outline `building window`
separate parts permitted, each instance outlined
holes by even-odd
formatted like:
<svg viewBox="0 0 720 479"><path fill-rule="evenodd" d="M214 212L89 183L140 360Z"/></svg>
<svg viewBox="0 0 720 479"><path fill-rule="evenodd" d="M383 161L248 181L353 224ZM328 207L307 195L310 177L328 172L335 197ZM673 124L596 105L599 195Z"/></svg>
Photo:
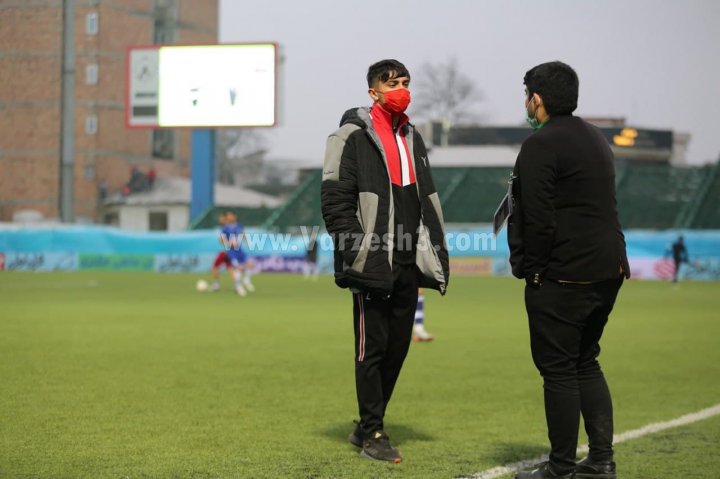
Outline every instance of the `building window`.
<svg viewBox="0 0 720 479"><path fill-rule="evenodd" d="M85 121L85 133L89 135L96 135L98 128L98 119L96 115L87 115Z"/></svg>
<svg viewBox="0 0 720 479"><path fill-rule="evenodd" d="M89 35L97 35L99 31L99 13L95 12L91 12L86 15L86 33Z"/></svg>
<svg viewBox="0 0 720 479"><path fill-rule="evenodd" d="M168 227L168 216L167 212L149 212L149 231L167 231Z"/></svg>
<svg viewBox="0 0 720 479"><path fill-rule="evenodd" d="M86 65L86 75L85 80L86 84L90 85L94 85L98 83L99 65L94 63Z"/></svg>
<svg viewBox="0 0 720 479"><path fill-rule="evenodd" d="M155 44L161 44L174 43L176 30L175 26L176 22L176 0L155 0L154 13L154 28L153 35Z"/></svg>
<svg viewBox="0 0 720 479"><path fill-rule="evenodd" d="M95 179L96 168L95 165L85 165L84 168L84 178L89 181L94 181Z"/></svg>
<svg viewBox="0 0 720 479"><path fill-rule="evenodd" d="M174 130L162 129L154 129L152 137L152 155L154 158L165 159L173 159L174 155L174 142L175 138L174 134Z"/></svg>
<svg viewBox="0 0 720 479"><path fill-rule="evenodd" d="M103 223L106 225L110 225L117 226L119 223L119 216L117 212L112 212L114 213L106 213L103 217Z"/></svg>

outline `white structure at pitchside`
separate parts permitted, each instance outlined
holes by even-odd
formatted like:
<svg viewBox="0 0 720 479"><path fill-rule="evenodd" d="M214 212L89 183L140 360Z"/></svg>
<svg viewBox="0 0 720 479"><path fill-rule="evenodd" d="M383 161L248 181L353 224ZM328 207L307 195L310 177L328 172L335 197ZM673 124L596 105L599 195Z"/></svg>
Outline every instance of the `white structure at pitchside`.
<svg viewBox="0 0 720 479"><path fill-rule="evenodd" d="M187 229L189 225L190 192L191 186L189 178L170 177L168 178L158 178L150 191L135 193L125 196L117 196L106 199L102 217L105 224L117 226L123 230L140 231L181 231ZM276 208L282 203L280 199L245 188L216 184L214 204L225 207Z"/></svg>

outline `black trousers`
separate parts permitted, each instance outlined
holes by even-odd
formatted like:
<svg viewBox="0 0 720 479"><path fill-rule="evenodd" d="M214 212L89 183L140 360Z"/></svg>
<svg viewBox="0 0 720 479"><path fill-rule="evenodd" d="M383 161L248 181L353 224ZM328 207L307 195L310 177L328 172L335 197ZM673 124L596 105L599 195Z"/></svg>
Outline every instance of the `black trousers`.
<svg viewBox="0 0 720 479"><path fill-rule="evenodd" d="M383 419L402 366L410 345L419 285L417 269L414 265L393 265L394 282L392 294L388 297L379 297L371 293L363 292L353 294L353 303L355 342L355 368L356 388L360 420L363 433L367 436L376 431L384 429Z"/></svg>
<svg viewBox="0 0 720 479"><path fill-rule="evenodd" d="M551 445L550 461L555 471L562 472L572 470L575 464L579 425L581 412L589 439L590 457L598 461L612 460L613 414L611 395L597 358L600 353L599 342L623 280L620 278L586 285L571 284L546 281L539 287L525 286L525 302L529 320L532 358L544 380L544 397L548 435Z"/></svg>

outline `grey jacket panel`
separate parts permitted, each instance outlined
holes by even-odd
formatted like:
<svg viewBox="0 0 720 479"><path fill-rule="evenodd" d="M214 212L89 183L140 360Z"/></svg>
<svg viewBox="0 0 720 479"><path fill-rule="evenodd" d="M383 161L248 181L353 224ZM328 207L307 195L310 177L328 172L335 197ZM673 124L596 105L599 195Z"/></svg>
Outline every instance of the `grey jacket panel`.
<svg viewBox="0 0 720 479"><path fill-rule="evenodd" d="M428 229L421 221L416 255L416 263L423 276L431 278L438 283L440 292L444 295L446 286L445 276L440 259L432 243Z"/></svg>
<svg viewBox="0 0 720 479"><path fill-rule="evenodd" d="M434 210L438 217L440 221L440 225L443 231L443 237L445 232L444 222L444 218L439 197L438 193L436 192L429 195L428 198L432 205ZM445 242L445 246L447 249L447 245Z"/></svg>
<svg viewBox="0 0 720 479"><path fill-rule="evenodd" d="M377 194L370 192L359 192L359 209L361 220L361 224L365 233L357 256L351 268L357 271L364 271L368 253L372 244L375 228L379 198Z"/></svg>
<svg viewBox="0 0 720 479"><path fill-rule="evenodd" d="M328 137L326 144L326 151L325 153L322 180L339 180L340 170L340 164L343 150L347 139L351 133L359 129L359 126L352 124L346 124Z"/></svg>

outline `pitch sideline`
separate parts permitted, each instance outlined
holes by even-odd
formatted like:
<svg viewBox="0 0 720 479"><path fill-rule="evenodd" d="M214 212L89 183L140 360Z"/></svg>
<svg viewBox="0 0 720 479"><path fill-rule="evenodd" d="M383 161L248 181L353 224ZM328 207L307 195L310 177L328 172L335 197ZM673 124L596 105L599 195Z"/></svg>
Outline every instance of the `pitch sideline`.
<svg viewBox="0 0 720 479"><path fill-rule="evenodd" d="M720 403L711 407L667 421L654 423L649 424L640 428L628 431L614 436L613 440L615 444L624 442L662 431L690 424L707 419L720 414ZM496 479L504 475L513 473L543 461L547 460L547 455L538 457L504 465L476 473L472 475L461 477L457 479ZM584 454L588 452L588 446L584 445L577 449L578 455Z"/></svg>

